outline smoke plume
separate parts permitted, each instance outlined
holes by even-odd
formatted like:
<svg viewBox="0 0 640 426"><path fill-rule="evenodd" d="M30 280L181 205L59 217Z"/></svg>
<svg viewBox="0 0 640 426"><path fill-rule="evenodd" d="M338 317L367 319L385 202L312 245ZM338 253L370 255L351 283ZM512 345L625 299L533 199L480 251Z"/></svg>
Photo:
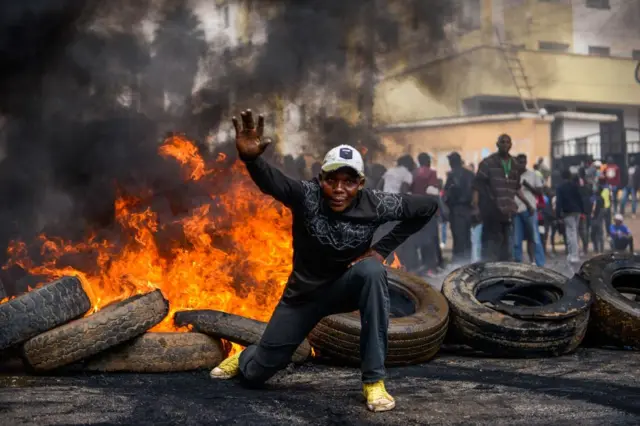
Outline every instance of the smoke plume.
<svg viewBox="0 0 640 426"><path fill-rule="evenodd" d="M255 104L268 108L275 96L317 106L319 93L333 93L339 102L354 101L364 92L362 109L372 102L372 82L362 85L366 79L348 77L355 67L372 75L376 70L372 54L402 42L397 38L407 14L393 12L395 2L364 0L309 0L251 1L252 17L258 17L266 25L264 42L220 52L208 42L199 16L189 6L194 2L147 0L76 1L70 0L0 0L0 54L4 61L0 71L0 146L3 158L0 162L0 246L5 247L14 237L26 240L45 230L73 239L92 229L108 226L113 219L113 206L117 191L131 191L148 186L159 192L174 191L183 184L179 167L157 155L158 145L166 131L184 131L204 146L204 138L235 110ZM367 126L338 116L326 117L309 117L316 150L321 152L331 145L358 139L373 149L382 149ZM443 26L452 16L446 0L423 1L413 0L399 3L433 43L444 39ZM193 90L198 72L205 72L207 83L194 95ZM145 23L153 18L157 24L151 39ZM354 28L364 28L359 35Z"/></svg>

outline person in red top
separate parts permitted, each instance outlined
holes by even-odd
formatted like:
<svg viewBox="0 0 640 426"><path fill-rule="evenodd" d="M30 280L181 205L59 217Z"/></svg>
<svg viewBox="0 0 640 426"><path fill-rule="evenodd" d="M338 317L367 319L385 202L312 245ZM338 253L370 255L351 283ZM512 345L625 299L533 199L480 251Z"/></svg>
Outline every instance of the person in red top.
<svg viewBox="0 0 640 426"><path fill-rule="evenodd" d="M612 201L612 209L614 213L618 211L618 190L621 185L621 178L620 169L618 165L614 161L613 157L609 156L605 165L604 166L604 174L606 181L610 188Z"/></svg>
<svg viewBox="0 0 640 426"><path fill-rule="evenodd" d="M416 194L425 195L428 187L432 186L438 188L438 183L437 172L431 168L431 159L428 153L420 153L418 156L418 162L420 166L413 171L413 181L411 187L411 193Z"/></svg>

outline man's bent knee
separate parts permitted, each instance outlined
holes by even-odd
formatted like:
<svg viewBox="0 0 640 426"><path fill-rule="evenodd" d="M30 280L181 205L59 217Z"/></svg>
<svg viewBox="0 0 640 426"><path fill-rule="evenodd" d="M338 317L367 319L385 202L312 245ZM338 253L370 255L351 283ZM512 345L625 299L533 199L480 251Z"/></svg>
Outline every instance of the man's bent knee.
<svg viewBox="0 0 640 426"><path fill-rule="evenodd" d="M358 262L352 266L353 272L363 277L370 278L375 278L382 277L386 276L386 270L383 264L378 260L374 258L367 258Z"/></svg>

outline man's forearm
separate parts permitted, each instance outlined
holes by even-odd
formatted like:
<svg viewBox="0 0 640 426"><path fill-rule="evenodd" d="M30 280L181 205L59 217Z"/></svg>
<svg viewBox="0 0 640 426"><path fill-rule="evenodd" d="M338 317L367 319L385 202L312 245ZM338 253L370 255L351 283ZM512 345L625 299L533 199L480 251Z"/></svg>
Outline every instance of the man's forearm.
<svg viewBox="0 0 640 426"><path fill-rule="evenodd" d="M524 186L535 195L538 196L542 194L542 188L536 188L532 186L529 182L525 181L522 182L523 186Z"/></svg>
<svg viewBox="0 0 640 426"><path fill-rule="evenodd" d="M523 193L521 189L519 189L516 193L516 194L521 201L526 205L528 209L533 210L535 209L531 204L526 198Z"/></svg>
<svg viewBox="0 0 640 426"><path fill-rule="evenodd" d="M413 234L419 231L427 224L431 217L419 217L412 219L406 220L398 224L386 235L379 240L372 248L379 253L385 258L389 256L394 251Z"/></svg>
<svg viewBox="0 0 640 426"><path fill-rule="evenodd" d="M402 213L395 217L387 219L401 221L390 232L379 240L372 248L386 258L391 253L409 237L424 227L432 218L438 210L438 201L433 197L410 195L404 195Z"/></svg>
<svg viewBox="0 0 640 426"><path fill-rule="evenodd" d="M263 157L258 157L250 160L243 160L251 178L262 192L271 196L286 205L290 205L296 197L300 197L301 190L299 181L290 178L275 167L271 166Z"/></svg>

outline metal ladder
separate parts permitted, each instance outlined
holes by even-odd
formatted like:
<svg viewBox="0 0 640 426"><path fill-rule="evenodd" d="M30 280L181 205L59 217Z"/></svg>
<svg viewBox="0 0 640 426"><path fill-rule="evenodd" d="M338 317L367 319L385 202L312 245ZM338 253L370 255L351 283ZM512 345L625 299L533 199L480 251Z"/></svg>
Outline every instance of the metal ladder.
<svg viewBox="0 0 640 426"><path fill-rule="evenodd" d="M518 48L515 46L502 40L499 30L496 28L495 30L500 49L504 58L525 111L538 113L540 109L537 99L534 94L530 83L524 71L524 68L518 54Z"/></svg>

